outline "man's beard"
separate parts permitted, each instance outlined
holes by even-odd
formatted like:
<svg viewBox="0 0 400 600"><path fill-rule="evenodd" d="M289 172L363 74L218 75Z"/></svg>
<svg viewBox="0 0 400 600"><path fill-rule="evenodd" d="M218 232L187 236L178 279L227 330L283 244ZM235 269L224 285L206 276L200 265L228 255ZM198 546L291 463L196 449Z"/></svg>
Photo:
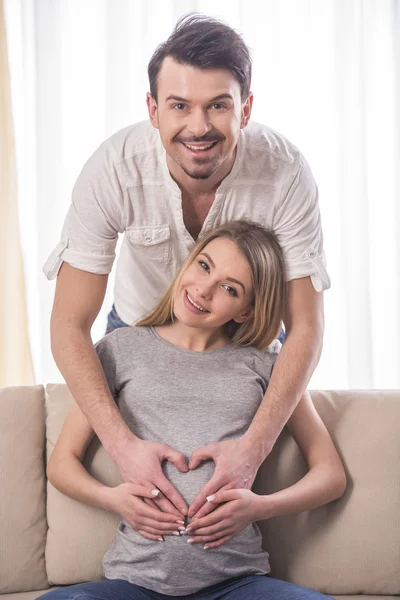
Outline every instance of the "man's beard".
<svg viewBox="0 0 400 600"><path fill-rule="evenodd" d="M209 167L206 171L198 172L200 171L190 170L190 171L182 164L180 165L185 174L187 175L191 178L193 179L200 180L205 180L211 177L217 169L218 167L213 164L209 165Z"/></svg>

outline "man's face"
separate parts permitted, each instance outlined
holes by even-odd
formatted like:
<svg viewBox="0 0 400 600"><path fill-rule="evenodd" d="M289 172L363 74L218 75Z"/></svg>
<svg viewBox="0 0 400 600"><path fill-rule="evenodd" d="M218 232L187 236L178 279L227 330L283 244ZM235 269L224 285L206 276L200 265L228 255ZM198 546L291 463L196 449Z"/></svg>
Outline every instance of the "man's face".
<svg viewBox="0 0 400 600"><path fill-rule="evenodd" d="M230 72L222 69L203 70L189 65L179 64L168 56L163 62L158 78L157 101L148 93L147 100L151 123L160 131L161 139L171 163L172 170L178 177L183 172L192 179L207 179L230 163L233 164L240 129L246 126L250 116L252 101L252 95L242 104L239 83Z"/></svg>

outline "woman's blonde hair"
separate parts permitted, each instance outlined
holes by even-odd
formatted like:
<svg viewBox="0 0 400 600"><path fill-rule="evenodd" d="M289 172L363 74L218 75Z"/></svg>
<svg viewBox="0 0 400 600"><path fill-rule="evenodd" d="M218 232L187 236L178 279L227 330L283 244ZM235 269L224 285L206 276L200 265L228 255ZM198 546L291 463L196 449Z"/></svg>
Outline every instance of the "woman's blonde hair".
<svg viewBox="0 0 400 600"><path fill-rule="evenodd" d="M252 305L254 314L249 320L242 323L237 323L232 320L225 324L225 332L233 345L254 346L262 350L268 346L279 334L286 307L286 291L285 274L283 254L276 236L266 228L254 222L243 220L229 222L203 234L198 240L175 278L154 309L136 323L135 326L152 326L163 325L174 321L173 303L176 291L179 286L183 274L209 242L217 238L225 238L233 242L241 252L248 262L251 271L254 294Z"/></svg>

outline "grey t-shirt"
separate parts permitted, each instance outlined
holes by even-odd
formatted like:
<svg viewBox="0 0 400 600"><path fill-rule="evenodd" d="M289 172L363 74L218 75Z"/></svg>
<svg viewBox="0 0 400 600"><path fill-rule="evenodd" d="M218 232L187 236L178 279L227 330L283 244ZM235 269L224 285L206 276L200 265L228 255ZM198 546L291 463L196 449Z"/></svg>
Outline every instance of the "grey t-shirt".
<svg viewBox="0 0 400 600"><path fill-rule="evenodd" d="M245 433L254 416L266 390L273 365L281 345L277 340L263 352L251 347L234 348L230 344L216 350L199 352L182 349L166 341L151 327L127 327L115 330L97 343L96 348L110 388L123 418L133 432L142 439L165 443L183 453L188 459L194 450L210 443L239 437ZM203 544L187 544L187 536L165 536L165 542L152 541L144 538L123 521L118 528L116 540L103 558L104 575L109 579L120 578L160 593L177 596L190 594L206 587L230 578L252 574L262 575L269 572L268 553L261 548L261 534L256 524L250 525L231 540L216 549L203 550ZM170 461L164 464L164 473L189 505L199 490L210 478L214 469L214 461L206 461L193 471L181 474Z"/></svg>

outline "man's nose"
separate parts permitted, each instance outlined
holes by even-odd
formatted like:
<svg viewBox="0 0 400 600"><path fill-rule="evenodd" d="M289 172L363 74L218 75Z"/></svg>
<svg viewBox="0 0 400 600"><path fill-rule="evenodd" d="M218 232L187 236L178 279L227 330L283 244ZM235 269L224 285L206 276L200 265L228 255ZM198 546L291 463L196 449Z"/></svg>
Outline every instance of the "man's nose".
<svg viewBox="0 0 400 600"><path fill-rule="evenodd" d="M187 127L188 131L196 138L200 138L206 135L212 128L209 118L208 111L200 108L199 108L192 111L188 118Z"/></svg>

